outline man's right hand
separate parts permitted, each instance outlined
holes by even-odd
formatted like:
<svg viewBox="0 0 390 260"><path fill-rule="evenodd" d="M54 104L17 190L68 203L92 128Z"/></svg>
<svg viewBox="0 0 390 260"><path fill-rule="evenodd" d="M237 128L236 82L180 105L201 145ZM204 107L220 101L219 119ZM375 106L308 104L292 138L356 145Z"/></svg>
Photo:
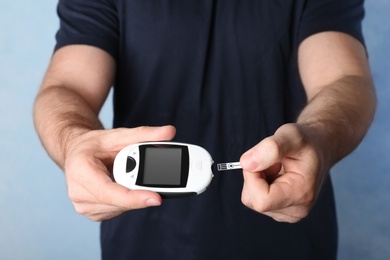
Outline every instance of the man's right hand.
<svg viewBox="0 0 390 260"><path fill-rule="evenodd" d="M96 130L90 131L72 139L66 147L64 167L69 196L77 212L85 216L94 221L100 221L112 218L130 210L161 205L162 201L161 197L156 193L149 191L132 191L114 182L111 174L113 162L117 153L123 148L130 144L147 141L162 141L171 140L175 135L176 131L174 127L170 126L162 127L141 127L130 129L123 128L110 130Z"/></svg>
<svg viewBox="0 0 390 260"><path fill-rule="evenodd" d="M161 197L156 193L145 191L131 191L113 181L110 173L116 154L124 147L134 143L146 141L161 141L170 140L175 136L176 130L173 126L157 127L143 127L128 129L101 130L103 127L98 117L99 112L107 97L115 78L116 70L116 62L110 54L98 48L86 45L69 45L59 49L54 53L34 105L34 121L37 132L45 149L53 160L65 171L68 193L76 211L95 221L106 220L121 214L126 211L151 206L157 206L161 204Z"/></svg>
<svg viewBox="0 0 390 260"><path fill-rule="evenodd" d="M100 111L115 80L116 70L116 62L110 54L98 48L86 45L69 45L59 49L54 53L34 105L34 121L37 132L45 149L53 160L65 171L68 193L76 211L95 221L100 221L112 218L129 210L160 205L162 200L157 193L146 191L132 191L114 182L110 173L115 156L121 149L130 144L147 141L163 141L170 140L175 136L176 130L173 126L157 127L143 127L128 129L101 130L103 127L98 117Z"/></svg>

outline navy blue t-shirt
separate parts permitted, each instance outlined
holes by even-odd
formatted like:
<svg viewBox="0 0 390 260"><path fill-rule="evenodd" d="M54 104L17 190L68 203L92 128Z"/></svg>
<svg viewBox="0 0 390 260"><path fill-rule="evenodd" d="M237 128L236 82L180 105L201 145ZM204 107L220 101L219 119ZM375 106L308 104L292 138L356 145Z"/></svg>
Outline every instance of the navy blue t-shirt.
<svg viewBox="0 0 390 260"><path fill-rule="evenodd" d="M117 64L117 71L114 89L114 127L133 127L147 125L174 125L177 129L176 141L192 143L202 146L210 152L216 162L237 161L244 152L275 131L282 124L294 121L306 100L297 69L297 48L302 41L309 36L322 31L340 31L351 35L362 41L361 20L364 14L362 1L356 0L147 0L59 0L58 11L61 23L57 36L57 49L70 44L87 44L103 49L113 56ZM337 224L331 182L327 179L318 200L309 216L297 224L280 223L247 208L241 202L243 179L240 171L216 174L208 191L198 196L164 201L161 207L131 211L113 219L103 222L101 226L102 255L104 259L330 259L335 259L337 248Z"/></svg>

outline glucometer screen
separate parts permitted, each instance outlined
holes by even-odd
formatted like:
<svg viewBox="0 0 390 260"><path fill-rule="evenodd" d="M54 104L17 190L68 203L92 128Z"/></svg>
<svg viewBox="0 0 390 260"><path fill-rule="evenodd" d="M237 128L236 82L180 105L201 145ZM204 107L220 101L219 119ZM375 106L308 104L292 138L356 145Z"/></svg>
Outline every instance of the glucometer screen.
<svg viewBox="0 0 390 260"><path fill-rule="evenodd" d="M141 162L139 176L137 180L137 185L156 187L184 187L188 177L188 151L186 147L178 146L157 147L153 146L146 146L141 149Z"/></svg>

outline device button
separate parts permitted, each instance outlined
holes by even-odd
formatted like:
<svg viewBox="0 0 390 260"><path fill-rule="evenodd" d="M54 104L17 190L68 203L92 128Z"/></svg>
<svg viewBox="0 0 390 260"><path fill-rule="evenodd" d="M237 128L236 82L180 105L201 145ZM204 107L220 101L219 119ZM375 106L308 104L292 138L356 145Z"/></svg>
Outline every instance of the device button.
<svg viewBox="0 0 390 260"><path fill-rule="evenodd" d="M126 173L128 173L132 171L133 171L136 166L136 162L134 158L129 156L127 158L126 169Z"/></svg>

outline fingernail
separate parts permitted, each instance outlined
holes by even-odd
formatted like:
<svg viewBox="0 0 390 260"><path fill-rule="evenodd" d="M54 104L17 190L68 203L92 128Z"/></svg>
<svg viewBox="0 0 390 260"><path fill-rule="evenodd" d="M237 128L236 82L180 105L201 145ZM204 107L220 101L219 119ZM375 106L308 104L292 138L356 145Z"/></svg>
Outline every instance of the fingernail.
<svg viewBox="0 0 390 260"><path fill-rule="evenodd" d="M161 202L155 199L151 198L146 201L146 205L149 207L160 206L161 204Z"/></svg>

